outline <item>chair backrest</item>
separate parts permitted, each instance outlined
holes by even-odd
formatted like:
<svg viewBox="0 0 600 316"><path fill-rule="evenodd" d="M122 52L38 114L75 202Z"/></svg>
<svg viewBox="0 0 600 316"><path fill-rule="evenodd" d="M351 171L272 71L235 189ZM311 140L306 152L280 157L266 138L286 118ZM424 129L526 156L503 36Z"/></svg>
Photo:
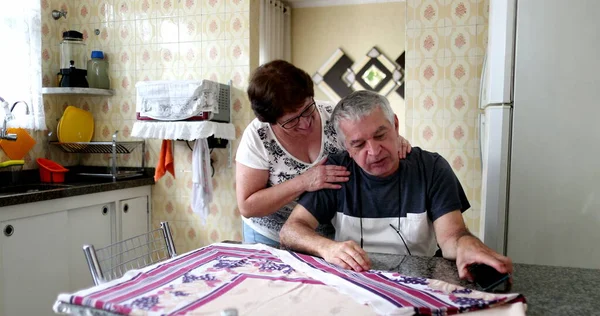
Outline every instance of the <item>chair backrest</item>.
<svg viewBox="0 0 600 316"><path fill-rule="evenodd" d="M138 235L104 247L97 249L92 245L84 245L83 249L89 269L95 284L98 285L120 277L129 270L142 268L147 266L176 256L176 252L170 229L167 222L161 222L159 228L144 234Z"/></svg>

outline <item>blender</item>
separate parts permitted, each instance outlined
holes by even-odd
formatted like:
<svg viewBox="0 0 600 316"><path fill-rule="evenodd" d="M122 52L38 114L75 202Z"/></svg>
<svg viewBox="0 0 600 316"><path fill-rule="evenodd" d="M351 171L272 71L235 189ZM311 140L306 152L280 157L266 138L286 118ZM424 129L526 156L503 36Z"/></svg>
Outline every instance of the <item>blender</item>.
<svg viewBox="0 0 600 316"><path fill-rule="evenodd" d="M86 77L87 73L87 57L85 45L83 41L83 34L77 31L71 30L63 32L63 39L60 44L61 59L60 66L60 72L61 78L59 84L60 87L89 87Z"/></svg>

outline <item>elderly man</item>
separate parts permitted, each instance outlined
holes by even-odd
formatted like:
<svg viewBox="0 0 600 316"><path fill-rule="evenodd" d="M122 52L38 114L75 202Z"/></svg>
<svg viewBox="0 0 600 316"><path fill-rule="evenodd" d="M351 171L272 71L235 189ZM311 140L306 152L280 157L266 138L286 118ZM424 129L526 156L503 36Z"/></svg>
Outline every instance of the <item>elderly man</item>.
<svg viewBox="0 0 600 316"><path fill-rule="evenodd" d="M331 116L340 142L348 152L329 157L329 164L345 166L351 173L349 182L339 184L343 187L338 190L325 189L304 194L280 232L281 243L288 248L322 257L327 261L347 269L361 271L370 269L370 261L366 252L374 252L428 256L433 256L440 249L445 258L456 260L460 278L472 279L467 267L475 263L487 264L502 273L512 273L512 264L510 259L494 252L468 231L461 214L470 207L463 189L446 160L438 154L425 151L417 147L402 162L398 157L398 120L385 97L371 91L358 91L347 96L338 103ZM318 224L332 222L336 229L335 241L322 237L314 231Z"/></svg>

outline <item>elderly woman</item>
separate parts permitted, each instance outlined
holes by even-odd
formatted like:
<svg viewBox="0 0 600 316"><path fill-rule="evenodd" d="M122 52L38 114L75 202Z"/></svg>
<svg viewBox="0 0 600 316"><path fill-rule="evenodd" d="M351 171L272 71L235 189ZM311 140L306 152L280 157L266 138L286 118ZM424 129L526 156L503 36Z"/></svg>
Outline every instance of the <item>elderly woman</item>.
<svg viewBox="0 0 600 316"><path fill-rule="evenodd" d="M236 154L236 190L238 206L243 220L243 234L245 243L261 243L279 248L279 231L297 203L297 199L303 192L324 189L340 189L337 183L348 181L349 172L342 166L324 165L328 155L341 151L336 138L336 133L329 120L334 106L328 103L314 100L313 82L306 72L285 61L278 60L264 64L256 69L251 78L247 92L256 118L246 127ZM333 237L334 231L332 225L318 227L317 231L327 237ZM399 155L403 159L410 150L410 145L401 137L402 145Z"/></svg>

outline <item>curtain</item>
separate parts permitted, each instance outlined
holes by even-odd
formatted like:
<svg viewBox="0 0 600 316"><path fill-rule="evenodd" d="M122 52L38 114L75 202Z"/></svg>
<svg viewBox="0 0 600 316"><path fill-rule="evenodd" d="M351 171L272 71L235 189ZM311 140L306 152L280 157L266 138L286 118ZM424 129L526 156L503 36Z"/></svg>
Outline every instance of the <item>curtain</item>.
<svg viewBox="0 0 600 316"><path fill-rule="evenodd" d="M263 64L272 60L281 59L291 62L291 8L282 2L277 0L260 0L260 42L259 63Z"/></svg>
<svg viewBox="0 0 600 316"><path fill-rule="evenodd" d="M41 37L41 2L37 0L22 0L17 3L5 0L0 2L0 34L2 34L3 47L0 51L0 68L5 73L0 78L0 96L11 106L18 101L25 101L30 109L28 115L23 104L18 104L13 113L13 118L7 125L11 127L20 127L37 130L42 130L46 129L44 110L41 91L42 86ZM0 119L4 119L6 112L0 109Z"/></svg>

